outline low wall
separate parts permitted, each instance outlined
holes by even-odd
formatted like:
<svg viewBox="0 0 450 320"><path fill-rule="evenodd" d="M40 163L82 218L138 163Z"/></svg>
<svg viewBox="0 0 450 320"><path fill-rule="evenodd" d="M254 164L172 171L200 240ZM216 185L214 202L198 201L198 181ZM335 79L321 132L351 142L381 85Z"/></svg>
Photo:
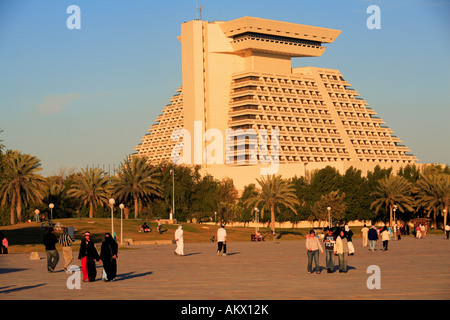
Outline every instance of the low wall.
<svg viewBox="0 0 450 320"><path fill-rule="evenodd" d="M136 241L131 238L128 238L124 239L124 244L127 245L160 245L175 244L175 240L148 240Z"/></svg>
<svg viewBox="0 0 450 320"><path fill-rule="evenodd" d="M321 222L319 226L319 221L310 222L312 221L301 221L295 224L290 222L276 222L275 228L296 228L300 229L311 228L309 229L326 227L328 222ZM260 223L250 222L246 223L242 222L230 222L225 225L231 227L248 227L252 228L259 227L259 228L268 227L268 223ZM372 224L371 221L350 221L348 223L349 227L362 227L365 223L369 228ZM204 222L201 224L214 225L219 225L218 223L210 222ZM377 223L377 225L385 225L382 223Z"/></svg>

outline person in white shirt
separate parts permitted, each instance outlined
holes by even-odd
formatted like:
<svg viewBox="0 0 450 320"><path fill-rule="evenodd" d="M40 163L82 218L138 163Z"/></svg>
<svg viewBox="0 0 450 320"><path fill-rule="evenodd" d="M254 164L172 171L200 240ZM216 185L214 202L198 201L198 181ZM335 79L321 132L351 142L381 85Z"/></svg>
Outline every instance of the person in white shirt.
<svg viewBox="0 0 450 320"><path fill-rule="evenodd" d="M449 239L450 231L450 225L447 223L445 227L445 229L447 240Z"/></svg>
<svg viewBox="0 0 450 320"><path fill-rule="evenodd" d="M312 263L314 259L315 265L315 269L317 274L320 274L319 259L319 250L323 255L323 249L320 243L318 238L316 237L315 232L314 230L311 230L309 234L310 235L307 235L305 244L307 251L308 264L307 265L307 270L308 274L313 272Z"/></svg>
<svg viewBox="0 0 450 320"><path fill-rule="evenodd" d="M349 250L348 241L344 231L341 230L339 235L337 236L336 241L334 247L334 253L338 255L339 263L339 273L347 273L348 269L348 260Z"/></svg>
<svg viewBox="0 0 450 320"><path fill-rule="evenodd" d="M424 238L425 238L427 231L426 226L424 225L422 225L420 226L421 230L421 237Z"/></svg>
<svg viewBox="0 0 450 320"><path fill-rule="evenodd" d="M388 230L386 226L384 226L382 233L381 231L381 236L383 244L383 250L386 251L388 250L388 244L390 237L389 231Z"/></svg>
<svg viewBox="0 0 450 320"><path fill-rule="evenodd" d="M218 229L217 234L218 247L217 254L219 256L222 251L222 247L223 249L223 256L226 256L226 239L227 235L224 224L220 226L222 227Z"/></svg>

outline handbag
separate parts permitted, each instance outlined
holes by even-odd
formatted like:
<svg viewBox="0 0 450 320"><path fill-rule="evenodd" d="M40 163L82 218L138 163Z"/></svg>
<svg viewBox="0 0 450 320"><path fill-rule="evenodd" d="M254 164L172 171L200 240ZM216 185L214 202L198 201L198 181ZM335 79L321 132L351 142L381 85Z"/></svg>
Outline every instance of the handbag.
<svg viewBox="0 0 450 320"><path fill-rule="evenodd" d="M356 253L355 252L354 246L352 242L348 242L349 251L349 255L350 254Z"/></svg>

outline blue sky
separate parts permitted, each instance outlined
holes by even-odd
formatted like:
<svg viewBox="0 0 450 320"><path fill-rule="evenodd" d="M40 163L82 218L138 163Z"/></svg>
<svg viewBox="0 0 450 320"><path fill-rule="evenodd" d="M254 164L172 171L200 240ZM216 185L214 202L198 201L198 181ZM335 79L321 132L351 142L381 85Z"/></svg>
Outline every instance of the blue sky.
<svg viewBox="0 0 450 320"><path fill-rule="evenodd" d="M197 18L197 4L203 6L203 20L229 20L245 16L252 16L342 30L340 35L320 58L293 58L293 67L314 66L338 69L353 86L423 163L450 163L449 127L450 111L450 0L396 0L376 1L354 0L294 0L265 1L261 0L168 0L164 1L50 0L1 0L0 5L0 128L4 131L0 136L5 147L37 156L41 161L44 175L56 174L60 167L80 169L89 165L116 166L130 154L181 83L181 51L178 39L181 23ZM81 30L69 30L65 24L70 15L65 10L73 3L81 8ZM381 30L369 30L365 23L370 15L365 11L372 4L378 5L381 11Z"/></svg>

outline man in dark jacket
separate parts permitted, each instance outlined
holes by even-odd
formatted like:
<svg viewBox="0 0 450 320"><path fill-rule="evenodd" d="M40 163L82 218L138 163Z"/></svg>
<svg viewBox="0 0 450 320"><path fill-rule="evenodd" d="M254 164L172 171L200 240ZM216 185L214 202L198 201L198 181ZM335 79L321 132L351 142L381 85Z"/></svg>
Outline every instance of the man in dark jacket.
<svg viewBox="0 0 450 320"><path fill-rule="evenodd" d="M44 244L47 256L47 268L49 273L54 272L55 268L59 261L59 254L55 246L58 241L55 235L54 234L54 229L51 227L49 227L47 234L44 235L43 240L43 244Z"/></svg>
<svg viewBox="0 0 450 320"><path fill-rule="evenodd" d="M334 246L336 238L333 233L333 229L329 228L326 235L325 236L323 241L324 243L326 255L326 261L327 273L332 273L334 270Z"/></svg>
<svg viewBox="0 0 450 320"><path fill-rule="evenodd" d="M376 242L378 239L378 233L374 225L369 229L368 234L369 246L371 251L374 251L375 249Z"/></svg>

